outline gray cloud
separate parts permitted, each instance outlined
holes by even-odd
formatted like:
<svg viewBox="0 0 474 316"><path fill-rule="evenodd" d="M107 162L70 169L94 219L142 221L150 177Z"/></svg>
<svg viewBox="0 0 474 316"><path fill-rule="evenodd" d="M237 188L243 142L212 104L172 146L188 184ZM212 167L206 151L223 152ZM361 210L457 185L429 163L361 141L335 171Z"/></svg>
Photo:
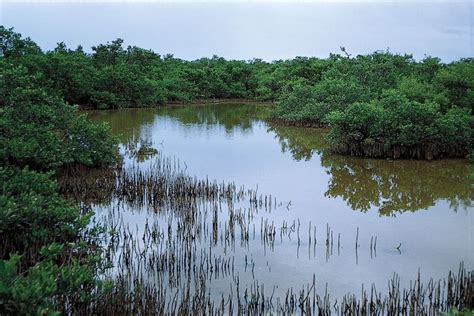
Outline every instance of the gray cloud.
<svg viewBox="0 0 474 316"><path fill-rule="evenodd" d="M331 52L338 52L340 46L344 46L353 54L364 54L389 47L392 52L413 53L415 57L422 58L426 55L438 56L446 61L473 56L472 37L472 22L472 3L294 3L154 3L12 3L2 2L0 6L0 21L6 26L13 26L20 32L33 38L43 49L52 49L60 40L72 47L82 44L85 48L120 37L128 44L152 49L162 54L171 53L178 57L192 59L216 54L227 58L240 59L262 58L268 60L306 56L326 57Z"/></svg>

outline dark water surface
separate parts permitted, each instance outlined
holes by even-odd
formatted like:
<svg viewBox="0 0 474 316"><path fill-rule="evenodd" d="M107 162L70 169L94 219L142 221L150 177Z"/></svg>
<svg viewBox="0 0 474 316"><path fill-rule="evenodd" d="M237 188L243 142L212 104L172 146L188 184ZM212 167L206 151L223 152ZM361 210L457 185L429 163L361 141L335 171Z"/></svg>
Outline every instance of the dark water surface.
<svg viewBox="0 0 474 316"><path fill-rule="evenodd" d="M276 197L280 205L270 212L256 214L252 220L257 234L247 247L236 245L232 252L242 283L250 285L255 279L270 289L274 286L280 289L297 288L310 281L315 273L318 291L324 291L326 283L333 298L350 292L359 293L362 283L369 285L375 283L382 291L394 273L399 273L403 285L415 278L419 268L423 279L446 277L449 270L456 270L462 260L468 270L474 267L473 235L474 231L473 201L474 193L472 178L474 171L473 165L461 160L423 161L396 161L363 159L325 154L324 130L269 126L263 119L269 108L261 105L220 104L153 109L126 109L118 111L91 112L89 116L95 121L109 123L114 134L119 135L126 165L134 164L143 169L147 169L153 157L129 154L138 148L154 148L165 156L179 159L189 175L242 185ZM148 220L158 215L151 212L126 209L122 218L127 224L140 230ZM262 246L259 236L261 223L266 220L278 229L273 249ZM298 246L296 234L280 237L279 229L286 224L300 226L301 241ZM223 277L213 281L211 290L214 294L227 293L230 281ZM333 232L334 248L328 255L325 244L327 224ZM310 222L312 232L316 225L317 245L309 244ZM246 273L245 258L254 264L253 275ZM96 207L99 217L107 212L109 206ZM370 251L370 245L377 236L377 251ZM359 229L359 249L355 249L357 229ZM215 252L225 251L217 243ZM339 236L341 247L337 246Z"/></svg>

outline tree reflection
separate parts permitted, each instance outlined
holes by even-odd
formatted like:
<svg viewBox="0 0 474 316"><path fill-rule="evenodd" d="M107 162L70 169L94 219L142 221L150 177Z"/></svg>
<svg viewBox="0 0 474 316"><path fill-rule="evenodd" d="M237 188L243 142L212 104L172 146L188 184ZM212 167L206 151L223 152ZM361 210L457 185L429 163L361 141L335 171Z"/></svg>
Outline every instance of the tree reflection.
<svg viewBox="0 0 474 316"><path fill-rule="evenodd" d="M462 160L422 161L404 160L394 161L366 159L328 154L324 139L326 131L315 129L306 129L290 127L273 127L269 129L274 132L284 152L290 152L295 160L310 160L315 153L320 156L322 165L330 176L328 187L325 196L333 198L341 198L354 210L365 212L374 207L378 209L379 214L385 216L408 211L414 212L434 205L438 200L445 200L449 202L450 208L456 211L460 208L472 207L472 201L474 197L473 183L469 175L474 173L474 165Z"/></svg>
<svg viewBox="0 0 474 316"><path fill-rule="evenodd" d="M153 146L153 137L151 129L146 127L151 126L155 119L158 109L154 108L140 108L142 109L130 108L132 109L92 111L88 112L88 117L94 122L98 123L107 122L113 135L117 137L121 145L122 153L125 157L137 159L139 161L143 161L155 155L157 151Z"/></svg>
<svg viewBox="0 0 474 316"><path fill-rule="evenodd" d="M250 131L253 125L253 123L263 119L268 111L268 107L261 104L213 104L202 106L198 105L170 107L162 109L159 114L175 119L185 125L200 125L209 127L212 126L223 126L227 133L232 133L235 128L238 128L243 131Z"/></svg>
<svg viewBox="0 0 474 316"><path fill-rule="evenodd" d="M290 152L293 158L298 161L303 160L307 161L311 159L314 154L321 154L327 147L325 139L326 131L322 129L313 129L277 126L272 124L268 129L269 132L275 133L275 137L279 142L283 153Z"/></svg>
<svg viewBox="0 0 474 316"><path fill-rule="evenodd" d="M378 207L380 215L392 215L397 212L412 211L412 212L433 206L439 200L447 200L455 211L460 207L466 208L471 206L474 195L468 175L473 171L470 164L462 161L450 160L430 162L422 161L395 161L360 159L349 158L337 156L323 158L322 164L328 171L331 176L325 195L331 197L340 197L345 201L355 210L366 211L372 207Z"/></svg>
<svg viewBox="0 0 474 316"><path fill-rule="evenodd" d="M428 208L440 200L448 201L453 210L471 207L474 196L473 181L469 178L474 172L474 166L463 160L448 160L427 162L406 160L394 161L366 159L333 155L328 154L325 140L326 130L276 126L270 125L268 131L275 134L283 152L289 152L295 160L311 160L315 154L320 157L322 165L330 176L326 197L342 198L352 209L365 212L376 207L381 215L391 215L407 211L415 211ZM267 107L260 105L217 104L219 105L176 107L153 109L129 109L117 111L92 112L90 116L95 122L107 121L113 133L119 136L125 150L125 156L142 161L155 154L157 142L153 143L153 132L151 127L158 117L169 118L179 121L183 126L198 125L207 128L214 126L223 126L227 133L232 133L236 127L243 131L251 132L255 122L261 121L266 114Z"/></svg>

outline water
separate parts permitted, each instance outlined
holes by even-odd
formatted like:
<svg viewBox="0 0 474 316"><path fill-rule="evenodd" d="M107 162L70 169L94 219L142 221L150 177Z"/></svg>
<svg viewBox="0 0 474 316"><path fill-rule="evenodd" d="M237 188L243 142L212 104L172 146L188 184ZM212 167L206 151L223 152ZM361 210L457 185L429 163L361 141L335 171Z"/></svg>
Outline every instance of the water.
<svg viewBox="0 0 474 316"><path fill-rule="evenodd" d="M263 3L256 1L215 1L175 3L140 3L106 2L92 0L72 2L67 1L46 1L39 3L28 1L17 3L6 1L0 1L0 23L32 38L44 49L54 49L57 43L62 41L72 48L82 45L87 52L91 47L120 37L124 39L126 44L151 49L161 54L171 53L180 58L194 59L216 55L233 59L244 59L261 58L268 61L303 56L327 57L331 53L338 53L341 46L345 46L348 52L354 55L371 53L376 50L384 50L388 48L393 52L414 54L415 58L420 59L427 55L439 57L445 62L474 56L473 31L474 18L473 1L371 1L367 2L355 0L342 3L335 1L318 1L314 3Z"/></svg>
<svg viewBox="0 0 474 316"><path fill-rule="evenodd" d="M474 190L469 175L474 173L474 166L463 160L423 161L399 161L373 160L329 155L325 150L324 130L269 126L263 119L269 108L262 105L212 105L92 112L88 115L96 122L108 122L114 134L119 135L126 166L137 165L136 158L130 157L130 149L146 146L156 149L163 156L179 158L187 173L202 179L207 178L256 189L261 193L275 196L281 205L270 212L258 212L251 222L256 228L256 237L244 248L237 243L234 250L225 249L226 256L233 256L242 285L250 286L256 280L270 292L273 286L277 287L277 293L291 287L295 289L311 281L313 273L316 277L317 291L324 292L326 283L331 297L340 297L348 292L359 293L362 285L376 284L379 290L385 290L393 273L399 274L403 285L416 278L419 268L424 280L445 278L449 270L456 270L462 260L470 270L474 267L473 237L474 227L473 204ZM142 231L146 221L158 216L156 213L125 208L121 210L123 219L133 230ZM274 224L277 232L273 249L262 245L260 238L260 227L262 220ZM212 281L211 291L216 297L229 291L230 278L222 277ZM299 220L301 241L298 246L296 232L289 237L280 235L279 228L286 223L297 226ZM325 242L327 224L333 232L333 255L327 253ZM153 157L140 157L138 168L148 169ZM313 233L316 225L317 245L309 244L309 224ZM99 218L111 210L109 205L96 206ZM253 276L245 265L245 257L255 263ZM225 253L221 242L215 245L214 253ZM377 236L376 252L370 250L371 240ZM356 230L359 229L359 247L355 250ZM225 221L227 214L225 210L218 216ZM209 248L209 243L204 243L198 247ZM340 233L341 248L336 245Z"/></svg>

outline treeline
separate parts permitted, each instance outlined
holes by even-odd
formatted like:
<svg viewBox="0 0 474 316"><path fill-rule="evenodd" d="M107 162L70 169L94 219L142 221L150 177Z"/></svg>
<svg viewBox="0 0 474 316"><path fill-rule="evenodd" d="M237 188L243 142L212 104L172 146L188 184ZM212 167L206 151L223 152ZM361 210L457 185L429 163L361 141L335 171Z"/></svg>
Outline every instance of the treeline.
<svg viewBox="0 0 474 316"><path fill-rule="evenodd" d="M464 155L468 146L472 146L473 60L464 60L448 65L441 64L437 59L429 58L419 63L406 56L379 53L355 58L333 55L328 59L304 58L268 63L260 60L244 61L229 61L219 58L185 61L168 56L162 57L149 50L132 47L124 48L121 40L94 47L91 55L79 47L73 51L61 43L52 51L44 52L30 39L0 25L0 184L0 314L30 315L87 314L94 301L99 299L109 285L98 278L104 266L97 243L100 230L89 223L91 213L60 196L54 174L63 169L109 166L116 161L116 141L110 137L107 126L92 125L84 116L77 113L75 105L99 109L135 106L152 106L169 102L211 98L245 98L278 101L274 116L292 122L308 121L332 125L331 138L334 144L342 146L342 152L378 156L367 152L382 144L383 155L401 145L400 153L410 146L446 146L442 153L452 156Z"/></svg>
<svg viewBox="0 0 474 316"><path fill-rule="evenodd" d="M273 101L279 98L289 84L298 80L305 80L309 83L315 83L320 80L321 74L328 69L329 61L320 59L299 57L292 60L281 60L270 63L257 59L247 61L229 60L216 56L190 61L175 58L171 55L162 56L152 51L133 46L124 47L123 40L119 39L92 47L92 53L88 53L80 46L72 50L63 43L58 43L54 50L43 52L37 44L29 38L24 38L13 30L0 26L0 32L3 42L0 46L0 54L9 60L9 65L23 66L28 73L35 74L49 92L61 96L66 102L90 108L104 109L126 107L140 107L160 105L171 102L187 102L195 100L218 99L250 99L264 101Z"/></svg>
<svg viewBox="0 0 474 316"><path fill-rule="evenodd" d="M3 42L0 46L0 54L10 61L8 66L22 66L28 73L35 74L49 92L61 96L66 102L86 107L101 109L128 107L155 106L169 102L185 102L198 99L219 98L254 98L257 83L252 70L265 63L257 60L251 62L237 61L227 61L222 58L214 57L210 59L206 58L194 61L186 61L175 58L171 55L161 56L150 50L129 46L125 48L121 39L92 47L92 54L86 53L80 46L75 49L68 49L64 43L59 43L54 50L44 52L31 39L22 37L11 29L0 27L0 32Z"/></svg>
<svg viewBox="0 0 474 316"><path fill-rule="evenodd" d="M0 45L2 53L0 57L0 295L0 315L45 315L76 314L87 309L93 300L97 300L109 284L98 277L105 266L98 248L99 229L90 224L91 213L59 195L54 174L62 169L80 166L103 166L113 164L116 160L116 141L110 137L106 126L93 125L49 86L45 86L46 73L30 69L39 50L30 40L21 39L19 35L4 29L0 29ZM30 65L17 62L23 55Z"/></svg>
<svg viewBox="0 0 474 316"><path fill-rule="evenodd" d="M412 56L378 52L368 55L351 57L344 48L341 54L332 54L326 59L300 57L290 60L280 60L269 63L258 59L247 61L226 60L217 56L190 61L182 60L169 55L162 56L152 51L132 46L124 47L122 39L92 47L92 53L86 53L81 46L71 50L62 42L52 51L43 52L30 38L23 38L12 30L0 27L1 38L0 53L3 57L2 68L18 68L34 77L48 93L64 99L67 103L89 108L106 109L112 108L154 106L172 102L186 102L202 99L248 99L277 102L272 119L288 124L304 126L331 126L330 142L333 151L357 156L426 159L467 156L473 147L474 61L471 57L445 65L437 58L428 57L421 61L414 60Z"/></svg>
<svg viewBox="0 0 474 316"><path fill-rule="evenodd" d="M270 63L257 59L247 61L229 60L215 56L191 61L184 60L168 55L162 56L152 51L133 46L124 47L123 40L119 39L92 47L92 53L88 53L80 46L72 50L63 43L58 43L54 50L43 52L37 44L29 38L24 38L13 30L0 26L0 34L3 41L0 46L0 54L9 60L8 66L15 65L24 67L28 73L35 74L49 92L61 96L66 102L90 108L104 109L126 107L140 107L160 105L171 102L187 102L195 100L217 99L251 99L265 101L273 101L278 99L291 83L302 80L312 84L319 81L323 72L327 71L331 62L323 59L299 57L292 60L281 60Z"/></svg>

